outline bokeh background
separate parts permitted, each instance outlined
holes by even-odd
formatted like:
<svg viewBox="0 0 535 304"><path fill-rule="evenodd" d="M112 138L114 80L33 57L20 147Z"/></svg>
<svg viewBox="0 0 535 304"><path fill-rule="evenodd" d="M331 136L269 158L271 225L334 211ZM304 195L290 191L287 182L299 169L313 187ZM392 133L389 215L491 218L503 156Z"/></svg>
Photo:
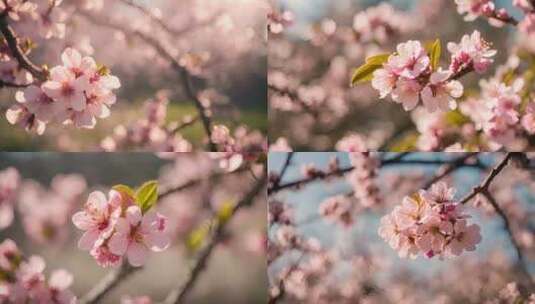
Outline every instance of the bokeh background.
<svg viewBox="0 0 535 304"><path fill-rule="evenodd" d="M186 181L209 175L213 161L206 155L182 153L173 160L160 158L152 154L142 153L0 153L0 170L10 167L17 168L25 181L33 180L48 189L51 181L56 175L75 174L84 178L87 184L87 189L73 208L78 211L84 203L89 192L94 190L109 191L110 187L116 184L138 185L148 180L159 179L161 187L181 184ZM169 291L184 282L194 259L193 252L186 247L185 236L200 226L207 217L211 205L203 207L201 197L209 195L215 207L219 202L240 197L252 180L250 173L243 175L236 173L212 183L170 196L157 204L158 211L167 216L172 224L171 232L181 226L184 231L173 235L170 248L161 253L152 253L143 269L134 274L99 303L118 303L122 295L138 296L148 295L155 301L163 300ZM266 223L266 205L265 196L259 195L251 208L243 209L232 219L225 242L218 246L188 299L187 303L262 303L267 297L265 255L261 252L263 247L256 237L264 234ZM0 241L10 237L20 246L27 257L33 254L41 255L47 262L45 274L62 267L74 275L73 291L79 296L83 295L112 269L105 269L98 266L89 254L77 248L77 242L82 233L74 227L69 217L64 227L68 237L63 241L37 242L26 233L22 225L21 216L17 212L14 224L0 232ZM241 189L233 189L227 183L240 184ZM25 202L16 201L15 209ZM218 169L218 163L213 163L214 170ZM42 208L48 208L44 199ZM190 166L196 166L196 171Z"/></svg>
<svg viewBox="0 0 535 304"><path fill-rule="evenodd" d="M194 86L199 89L210 89L219 94L212 101L214 122L224 124L233 129L240 125L267 133L266 78L267 61L265 32L267 4L264 0L215 1L211 0L189 0L180 2L164 0L151 1L139 0L133 1L161 18L177 35L169 35L136 9L126 5L119 0L104 1L101 9L85 9L87 0L72 0L59 5L67 15L65 39L54 39L36 42L38 47L33 51L30 57L34 62L52 67L60 63L60 55L65 47L75 47L85 55L90 55L100 64L107 66L121 81L122 87L116 92L118 99L109 118L98 121L96 128L92 130L84 130L49 124L44 136L28 134L19 127L10 125L2 114L0 121L0 149L4 151L77 151L100 150L101 140L110 135L118 124L128 126L145 117L144 102L161 90L168 90L170 100L166 122L179 121L197 113L194 104L186 97L178 77L169 64L142 40L126 32L104 25L108 22L118 25L127 30L141 30L148 33L151 38L160 41L177 59L188 53L193 55L191 64L195 74ZM201 124L196 124L180 133L197 147L203 145L204 134ZM14 102L14 89L1 89L0 94L0 105L4 111Z"/></svg>

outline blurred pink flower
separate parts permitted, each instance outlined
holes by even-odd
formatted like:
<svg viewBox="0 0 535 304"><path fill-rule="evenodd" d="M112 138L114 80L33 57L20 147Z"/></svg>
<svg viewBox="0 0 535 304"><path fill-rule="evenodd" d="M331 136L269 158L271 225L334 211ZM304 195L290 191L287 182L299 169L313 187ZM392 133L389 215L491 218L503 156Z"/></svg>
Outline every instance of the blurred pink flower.
<svg viewBox="0 0 535 304"><path fill-rule="evenodd" d="M20 183L20 177L18 171L14 168L11 167L0 171L0 230L10 226L13 221L14 215L13 206Z"/></svg>

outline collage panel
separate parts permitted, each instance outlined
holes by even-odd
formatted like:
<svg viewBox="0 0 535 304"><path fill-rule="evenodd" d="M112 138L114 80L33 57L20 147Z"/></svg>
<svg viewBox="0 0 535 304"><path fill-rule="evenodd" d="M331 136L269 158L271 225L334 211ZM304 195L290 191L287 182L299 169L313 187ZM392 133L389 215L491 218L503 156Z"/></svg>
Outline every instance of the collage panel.
<svg viewBox="0 0 535 304"><path fill-rule="evenodd" d="M266 174L263 162L252 157L237 166L229 167L228 162L207 153L180 153L161 156L145 153L16 153L2 152L0 156L0 303L54 304L95 303L145 304L158 303L263 303L267 297L266 260Z"/></svg>
<svg viewBox="0 0 535 304"><path fill-rule="evenodd" d="M1 56L0 103L2 114L0 121L0 151L128 151L175 152L236 150L265 151L267 130L266 75L267 61L265 27L267 4L263 0L245 1L223 0L186 0L182 1L160 0L7 0L0 3Z"/></svg>
<svg viewBox="0 0 535 304"><path fill-rule="evenodd" d="M269 138L272 151L389 151L393 152L416 151L532 151L535 147L535 114L534 87L535 31L533 26L535 7L534 1L480 0L373 1L330 0L301 1L297 0L272 0L273 11L269 17L268 74L268 99L270 115Z"/></svg>
<svg viewBox="0 0 535 304"><path fill-rule="evenodd" d="M533 275L535 270L535 247L533 230L535 206L535 155L519 153L457 153L419 152L413 153L271 152L268 164L271 180L268 190L268 253L269 303L530 303L535 299Z"/></svg>

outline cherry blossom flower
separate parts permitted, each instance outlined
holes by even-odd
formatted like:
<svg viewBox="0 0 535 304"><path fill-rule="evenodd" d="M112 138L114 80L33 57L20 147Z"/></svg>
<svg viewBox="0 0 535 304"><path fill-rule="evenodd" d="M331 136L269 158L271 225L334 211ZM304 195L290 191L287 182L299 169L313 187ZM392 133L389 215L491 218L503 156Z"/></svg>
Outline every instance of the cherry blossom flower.
<svg viewBox="0 0 535 304"><path fill-rule="evenodd" d="M37 86L31 85L23 91L18 91L15 96L16 100L27 108L29 112L33 113L37 119L43 122L47 123L59 117L65 117L66 113L66 108L60 101L56 101L49 97Z"/></svg>
<svg viewBox="0 0 535 304"><path fill-rule="evenodd" d="M361 135L357 134L350 134L341 139L336 145L336 150L338 151L349 152L364 152L368 150L368 148L364 138Z"/></svg>
<svg viewBox="0 0 535 304"><path fill-rule="evenodd" d="M15 201L18 188L20 184L20 178L19 174L17 170L13 168L8 168L0 172L0 230L10 226L13 221L14 216L13 205Z"/></svg>
<svg viewBox="0 0 535 304"><path fill-rule="evenodd" d="M50 70L50 80L44 83L42 86L43 91L51 98L65 105L66 109L71 109L75 111L81 111L85 109L86 105L86 98L84 91L88 88L89 84L88 78L84 76L79 77L68 68L61 66L56 66Z"/></svg>
<svg viewBox="0 0 535 304"><path fill-rule="evenodd" d="M122 198L120 193L112 189L109 194L109 199L106 199L104 193L96 191L90 194L82 212L80 211L73 215L72 220L75 226L85 232L78 242L78 247L83 250L90 250L104 242L112 233L121 214L121 206Z"/></svg>
<svg viewBox="0 0 535 304"><path fill-rule="evenodd" d="M479 31L475 31L470 35L464 35L459 44L452 42L448 43L447 47L449 52L452 54L450 68L453 73L457 73L467 68L472 67L478 73L484 73L493 62L492 57L496 56L497 51L490 48L490 44L482 38Z"/></svg>
<svg viewBox="0 0 535 304"><path fill-rule="evenodd" d="M46 128L46 123L38 119L35 114L31 112L26 107L17 104L9 108L6 113L6 118L9 123L15 125L19 125L23 128L28 132L36 132L39 136L43 134Z"/></svg>
<svg viewBox="0 0 535 304"><path fill-rule="evenodd" d="M411 196L404 197L402 204L395 207L393 211L382 218L378 233L392 248L398 251L400 257L409 257L414 258L420 254L430 259L435 256L446 257L458 256L464 251L474 251L481 238L479 226L475 224L467 225L468 215L464 213L461 205L454 201L455 189L448 187L443 181L433 185L430 190L423 190Z"/></svg>
<svg viewBox="0 0 535 304"><path fill-rule="evenodd" d="M412 40L399 44L396 49L397 53L389 58L388 63L396 73L400 76L411 79L415 79L429 68L430 61L429 57L419 41Z"/></svg>
<svg viewBox="0 0 535 304"><path fill-rule="evenodd" d="M117 222L114 233L109 240L109 248L111 253L120 256L126 255L131 266L140 266L144 264L148 256L149 251L164 251L169 245L169 240L165 232L167 219L161 215L153 211L143 214L138 206L129 206L125 212L125 218L120 218Z"/></svg>
<svg viewBox="0 0 535 304"><path fill-rule="evenodd" d="M484 15L488 15L494 11L495 7L494 3L490 0L455 0L456 6L457 4L457 9L459 14L466 14L465 19L467 21L471 21L475 20L479 16Z"/></svg>
<svg viewBox="0 0 535 304"><path fill-rule="evenodd" d="M463 86L459 81L453 80L449 80L452 74L451 71L445 71L439 68L439 70L431 74L429 83L422 91L421 96L424 107L430 112L433 112L439 109L443 111L447 111L451 109L455 109L457 105L456 104L455 98L460 98L463 94Z"/></svg>
<svg viewBox="0 0 535 304"><path fill-rule="evenodd" d="M420 92L422 88L421 84L417 81L413 79L404 78L400 78L396 83L396 87L392 92L392 99L396 102L402 104L403 108L407 111L413 110L418 104L420 99Z"/></svg>

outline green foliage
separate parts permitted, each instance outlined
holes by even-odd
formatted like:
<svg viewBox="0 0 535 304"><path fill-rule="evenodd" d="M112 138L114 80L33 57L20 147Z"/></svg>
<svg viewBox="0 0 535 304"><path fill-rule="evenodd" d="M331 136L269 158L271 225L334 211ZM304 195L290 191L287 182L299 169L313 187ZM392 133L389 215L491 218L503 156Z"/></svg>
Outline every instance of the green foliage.
<svg viewBox="0 0 535 304"><path fill-rule="evenodd" d="M135 197L135 191L130 187L126 185L119 184L114 186L113 185L112 189L117 191L123 194L125 194L131 197Z"/></svg>
<svg viewBox="0 0 535 304"><path fill-rule="evenodd" d="M452 125L453 126L461 126L471 121L468 117L463 114L457 109L457 110L447 112L445 117L448 124Z"/></svg>
<svg viewBox="0 0 535 304"><path fill-rule="evenodd" d="M433 42L426 43L425 48L429 54L431 67L432 67L432 70L437 70L438 67L440 62L442 49L441 47L441 43L440 39L437 39Z"/></svg>
<svg viewBox="0 0 535 304"><path fill-rule="evenodd" d="M418 138L418 134L414 133L411 133L404 136L399 140L393 143L389 150L389 151L394 152L403 152L412 151L416 150L416 146Z"/></svg>
<svg viewBox="0 0 535 304"><path fill-rule="evenodd" d="M382 68L383 64L389 59L390 54L379 54L381 55L372 56L367 58L365 64L356 69L352 77L351 81L351 85L353 86L359 83L368 82L366 81L371 81L373 77L373 73L378 69Z"/></svg>
<svg viewBox="0 0 535 304"><path fill-rule="evenodd" d="M158 199L158 182L154 180L153 181L149 181L145 183L138 188L135 193L135 199L136 203L144 213L152 208L156 203Z"/></svg>

